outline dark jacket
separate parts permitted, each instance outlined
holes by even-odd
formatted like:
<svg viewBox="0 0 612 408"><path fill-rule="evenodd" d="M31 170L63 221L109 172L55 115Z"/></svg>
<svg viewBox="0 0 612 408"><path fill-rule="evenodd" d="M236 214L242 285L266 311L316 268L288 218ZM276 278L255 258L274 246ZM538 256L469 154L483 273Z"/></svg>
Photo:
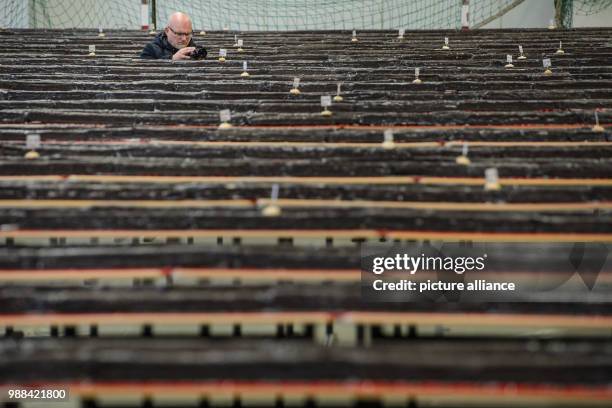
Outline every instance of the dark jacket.
<svg viewBox="0 0 612 408"><path fill-rule="evenodd" d="M166 32L161 32L148 44L144 48L139 58L148 59L171 59L174 54L179 51L179 50L172 46L169 42L165 33ZM196 46L192 38L187 46L194 47Z"/></svg>

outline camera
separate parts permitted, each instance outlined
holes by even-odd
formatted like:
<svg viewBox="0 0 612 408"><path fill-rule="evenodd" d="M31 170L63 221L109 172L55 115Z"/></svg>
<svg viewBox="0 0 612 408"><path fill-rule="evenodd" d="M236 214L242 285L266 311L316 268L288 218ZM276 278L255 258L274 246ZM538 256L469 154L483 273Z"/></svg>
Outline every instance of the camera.
<svg viewBox="0 0 612 408"><path fill-rule="evenodd" d="M196 48L190 55L191 59L198 60L200 60L206 58L207 54L207 50L205 48L201 47L196 47Z"/></svg>

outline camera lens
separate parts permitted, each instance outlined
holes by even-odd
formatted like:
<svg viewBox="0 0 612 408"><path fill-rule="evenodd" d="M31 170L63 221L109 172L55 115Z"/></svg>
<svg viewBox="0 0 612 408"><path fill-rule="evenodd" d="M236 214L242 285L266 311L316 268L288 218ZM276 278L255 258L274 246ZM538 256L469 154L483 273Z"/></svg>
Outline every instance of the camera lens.
<svg viewBox="0 0 612 408"><path fill-rule="evenodd" d="M196 59L196 60L200 59L204 59L207 55L207 50L202 47L196 47L196 48L192 53L191 55L192 59Z"/></svg>

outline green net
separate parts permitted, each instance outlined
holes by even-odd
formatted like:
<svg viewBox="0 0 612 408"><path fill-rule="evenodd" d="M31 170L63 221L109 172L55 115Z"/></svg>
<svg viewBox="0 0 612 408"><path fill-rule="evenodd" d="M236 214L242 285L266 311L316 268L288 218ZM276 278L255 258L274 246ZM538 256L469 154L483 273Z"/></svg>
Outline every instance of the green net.
<svg viewBox="0 0 612 408"><path fill-rule="evenodd" d="M574 0L555 0L554 4L555 6L555 16L556 24L561 27L566 28L571 28L573 21L573 6Z"/></svg>
<svg viewBox="0 0 612 408"><path fill-rule="evenodd" d="M318 0L295 0L291 1L269 0L253 0L248 2L236 0L216 0L201 2L191 2L187 0L167 0L158 6L159 24L163 24L174 10L184 10L192 16L195 26L209 29L256 30L300 30L335 29L385 29L401 27L408 28L444 28L457 27L460 20L460 2L438 1L415 1L373 0L366 1L354 0L338 0L332 1Z"/></svg>
<svg viewBox="0 0 612 408"><path fill-rule="evenodd" d="M74 0L70 1L64 0L0 0L0 6L1 11L0 23L3 27L26 28L94 28L135 29L140 28L141 0Z"/></svg>
<svg viewBox="0 0 612 408"><path fill-rule="evenodd" d="M28 2L23 0L0 0L0 9L2 10L0 13L0 27L26 28L29 26L28 21Z"/></svg>
<svg viewBox="0 0 612 408"><path fill-rule="evenodd" d="M334 29L452 29L461 27L461 1L434 0L250 0L156 0L157 26L162 28L171 12L184 11L192 17L196 29L218 30L226 28L234 30L311 30ZM56 28L126 28L135 29L140 27L140 0L0 0L1 17L0 24L5 27ZM471 24L476 25L497 16L510 6L520 3L524 0L471 0L470 9Z"/></svg>
<svg viewBox="0 0 612 408"><path fill-rule="evenodd" d="M400 0L257 0L244 1L236 0L213 0L196 2L188 0L166 0L158 3L158 24L164 24L170 14L175 11L184 11L191 15L196 27L217 30L226 28L234 30L273 30L277 31L288 30L360 29L453 29L461 27L461 1L435 0L406 1ZM477 24L499 13L510 5L524 2L522 0L470 0L470 15L472 24Z"/></svg>
<svg viewBox="0 0 612 408"><path fill-rule="evenodd" d="M612 0L573 0L574 13L581 15L590 15L599 13L605 9L612 7Z"/></svg>
<svg viewBox="0 0 612 408"><path fill-rule="evenodd" d="M461 27L462 0L249 0L156 0L157 27L163 27L170 14L175 11L184 11L192 17L195 29L215 30L228 29L241 31L256 30L269 31L343 29L456 29ZM138 29L141 25L141 0L0 0L0 26L20 28L112 28ZM470 27L478 28L498 18L525 0L470 0ZM571 26L571 7L566 5L573 3L574 10L580 14L595 14L612 5L612 0L556 0L565 5L564 26Z"/></svg>

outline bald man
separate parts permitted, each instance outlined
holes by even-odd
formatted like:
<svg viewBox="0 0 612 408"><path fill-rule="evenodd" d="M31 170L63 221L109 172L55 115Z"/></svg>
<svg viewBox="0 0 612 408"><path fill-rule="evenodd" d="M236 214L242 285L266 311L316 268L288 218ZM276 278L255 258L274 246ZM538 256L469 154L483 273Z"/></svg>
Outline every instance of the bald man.
<svg viewBox="0 0 612 408"><path fill-rule="evenodd" d="M187 60L192 59L191 54L196 50L196 45L192 38L192 22L188 15L180 12L176 12L170 16L168 23L163 32L157 35L153 41L146 45L139 58L150 59L158 59Z"/></svg>

